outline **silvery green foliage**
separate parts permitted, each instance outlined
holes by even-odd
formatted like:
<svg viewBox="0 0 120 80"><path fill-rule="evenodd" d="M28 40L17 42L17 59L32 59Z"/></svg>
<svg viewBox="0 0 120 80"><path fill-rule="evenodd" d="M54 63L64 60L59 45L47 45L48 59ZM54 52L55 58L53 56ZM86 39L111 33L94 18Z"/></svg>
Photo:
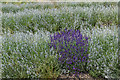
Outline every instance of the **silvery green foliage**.
<svg viewBox="0 0 120 80"><path fill-rule="evenodd" d="M2 5L2 11L3 13L10 13L13 12L13 13L17 13L18 11L23 11L26 8L26 9L45 9L45 8L50 8L50 7L53 7L53 5L51 5L51 3L39 3L38 1L37 3L30 3L30 2L29 3L22 3L22 4L20 4L18 3L18 4L12 3L12 2L9 2L9 3L5 4ZM19 4L19 5L18 4Z"/></svg>
<svg viewBox="0 0 120 80"><path fill-rule="evenodd" d="M29 8L25 8L21 11L19 11L16 13L10 12L12 13L3 13L2 20L3 22L2 27L6 30L10 29L12 31L21 31L23 32L30 31L34 33L35 32L39 29L44 28L49 31L53 32L54 31L59 31L60 29L64 29L66 27L77 29L81 28L80 27L80 25L91 28L92 27L96 25L101 25L105 24L109 26L110 25L115 25L119 22L117 22L118 18L117 15L118 15L117 11L118 7L116 6L112 6L106 7L102 5L100 5L96 6L92 5L90 6L78 6L74 7L70 6L65 6L58 8L47 8L43 9L35 8L37 9L32 8L28 9ZM23 4L27 6L29 4Z"/></svg>
<svg viewBox="0 0 120 80"><path fill-rule="evenodd" d="M118 28L117 30L116 26L113 26L111 30L109 26L109 29L108 27L100 28L94 28L90 31L91 30L86 30L86 31L91 38L89 41L89 57L90 63L89 61L88 67L90 70L90 74L94 76L97 76L102 75L103 77L110 78L116 78L116 75L113 75L116 73L112 73L114 72L110 69L112 68L116 68L115 67L118 63Z"/></svg>
<svg viewBox="0 0 120 80"><path fill-rule="evenodd" d="M26 2L22 3L23 4L9 2L10 3L4 4L3 2L2 11L5 13L13 12L16 13L17 11L21 11L25 9L23 8L32 9L41 9L50 8L54 8L54 7L53 3L46 3L44 2L40 3L42 2L38 3L40 2L34 3L28 2L30 3ZM78 3L74 2L70 3L58 2L60 3L56 3L54 4L60 7L65 7L63 6L72 7L79 7L77 6L85 7L83 6L88 7L92 6L90 5L96 6L100 5L98 6L104 5L105 7L112 6L117 6L117 3ZM17 5L19 4L19 6Z"/></svg>
<svg viewBox="0 0 120 80"><path fill-rule="evenodd" d="M2 7L2 12L6 13L11 12L17 12L20 8L20 6L14 4L8 3L10 4L3 4Z"/></svg>
<svg viewBox="0 0 120 80"><path fill-rule="evenodd" d="M39 32L33 35L34 34L27 32L29 33L18 33L18 32L14 34L7 34L3 37L2 50L2 77L5 78L48 78L57 77L59 75L59 71L60 71L56 56L55 52L54 51L49 49L48 45L47 40L49 40L49 37L48 37L50 33L48 32L44 33L43 31L39 31Z"/></svg>

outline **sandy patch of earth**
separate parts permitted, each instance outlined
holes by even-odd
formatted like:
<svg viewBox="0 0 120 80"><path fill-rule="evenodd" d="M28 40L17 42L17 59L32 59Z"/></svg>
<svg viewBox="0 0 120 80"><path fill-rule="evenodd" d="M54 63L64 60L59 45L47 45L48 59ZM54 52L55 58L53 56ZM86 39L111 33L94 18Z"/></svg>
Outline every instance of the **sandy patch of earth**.
<svg viewBox="0 0 120 80"><path fill-rule="evenodd" d="M78 76L72 75L74 74L70 75L65 74L67 75L60 75L58 78L58 80L60 79L64 79L77 80L82 80L80 79L85 80L99 80L97 79L102 80L107 80L103 78L94 78L89 75L90 74L85 73L82 73L78 74Z"/></svg>

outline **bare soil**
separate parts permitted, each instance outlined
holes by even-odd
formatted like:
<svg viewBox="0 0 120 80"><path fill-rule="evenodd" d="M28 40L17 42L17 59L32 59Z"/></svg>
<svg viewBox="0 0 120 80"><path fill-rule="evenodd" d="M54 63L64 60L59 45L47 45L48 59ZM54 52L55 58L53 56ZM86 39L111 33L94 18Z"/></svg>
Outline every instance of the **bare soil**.
<svg viewBox="0 0 120 80"><path fill-rule="evenodd" d="M57 79L58 80L107 80L101 77L97 78L95 78L91 77L88 73L81 73L79 74L77 75L79 76L75 76L74 74L69 75L69 74L60 75Z"/></svg>

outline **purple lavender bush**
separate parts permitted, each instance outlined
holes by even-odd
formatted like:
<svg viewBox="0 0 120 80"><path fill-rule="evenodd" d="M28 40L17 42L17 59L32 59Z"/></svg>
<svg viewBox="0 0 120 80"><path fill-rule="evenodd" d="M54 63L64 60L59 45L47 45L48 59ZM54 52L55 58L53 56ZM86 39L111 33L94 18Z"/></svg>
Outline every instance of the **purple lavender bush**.
<svg viewBox="0 0 120 80"><path fill-rule="evenodd" d="M58 59L61 65L63 65L65 69L69 70L72 73L76 73L74 74L81 72L85 72L86 70L86 64L88 61L88 38L87 36L83 36L79 30L71 30L73 29L69 30L65 29L66 30L55 33L53 36L50 36L51 41L49 45L51 49L52 46L56 51L57 49L57 51L59 55Z"/></svg>

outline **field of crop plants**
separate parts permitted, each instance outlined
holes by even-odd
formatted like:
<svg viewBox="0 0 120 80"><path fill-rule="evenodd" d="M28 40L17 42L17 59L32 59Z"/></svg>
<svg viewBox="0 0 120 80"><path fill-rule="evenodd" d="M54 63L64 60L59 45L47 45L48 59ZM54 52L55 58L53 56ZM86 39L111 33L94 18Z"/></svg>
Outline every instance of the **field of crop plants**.
<svg viewBox="0 0 120 80"><path fill-rule="evenodd" d="M93 78L108 79L112 78L116 79L120 79L120 67L118 61L118 7L117 3L79 3L72 2L64 3L55 3L57 4L49 3L32 3L27 3L2 3L2 29L3 35L1 35L0 43L2 43L1 47L2 59L2 78L56 78L60 78L64 76L63 78L69 77L81 78L81 75L87 74L89 78L95 79ZM85 75L84 78L88 78Z"/></svg>

